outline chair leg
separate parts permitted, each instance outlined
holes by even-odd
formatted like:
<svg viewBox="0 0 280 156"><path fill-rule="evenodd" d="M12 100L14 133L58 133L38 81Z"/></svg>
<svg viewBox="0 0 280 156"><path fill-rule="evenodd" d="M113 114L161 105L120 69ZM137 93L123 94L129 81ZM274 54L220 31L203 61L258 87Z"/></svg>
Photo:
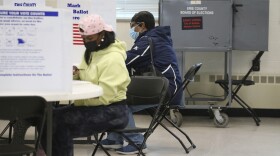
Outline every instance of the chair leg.
<svg viewBox="0 0 280 156"><path fill-rule="evenodd" d="M138 156L143 155L141 156L145 156L145 155L142 150L146 141L145 137L146 139L146 135L144 138L144 140L140 146L140 147L135 144L131 139L124 134L122 133L117 133L126 139L127 142L128 140L128 143L136 148L139 152L138 151Z"/></svg>
<svg viewBox="0 0 280 156"><path fill-rule="evenodd" d="M261 121L251 107L243 100L237 95L237 92L239 89L236 91L232 91L232 99L233 99L250 114L253 118L257 126L259 126L259 122ZM225 85L219 84L226 92L228 95L228 87ZM227 106L229 104L228 102Z"/></svg>
<svg viewBox="0 0 280 156"><path fill-rule="evenodd" d="M186 153L189 153L189 151L197 147L193 144L193 142L192 141L186 133L184 132L176 125L169 119L166 116L169 111L169 109L168 108L164 108L166 109L162 110L163 115L162 116L160 119L157 119L157 122L153 128L153 130L159 125L160 125L166 130L179 141L179 142L184 149ZM184 135L187 139L191 145L189 148L187 148L181 139L165 126L162 122L163 118L164 119L167 121L174 127ZM153 113L149 111L148 112L152 117L153 115ZM144 136L146 137L146 133Z"/></svg>
<svg viewBox="0 0 280 156"><path fill-rule="evenodd" d="M101 134L101 135L99 139L98 138L98 133L97 133L93 135L95 139L97 142L97 143L92 154L92 156L94 156L96 153L99 146L100 146L102 150L106 153L107 156L112 156L108 153L107 149L104 148L101 143L100 143L103 138L105 134L105 132L104 132L102 133Z"/></svg>
<svg viewBox="0 0 280 156"><path fill-rule="evenodd" d="M140 146L139 152L137 156L140 156L141 153L143 156L145 156L145 155L142 150L143 150L145 144L147 140L148 136L145 136L143 141L141 145Z"/></svg>
<svg viewBox="0 0 280 156"><path fill-rule="evenodd" d="M128 141L129 144L135 147L138 151L138 155L140 155L144 156L146 155L142 151L147 139L152 133L157 126L159 124L157 124L160 117L159 115L160 111L160 107L159 106L156 110L155 108L155 112L151 122L147 131L144 135L144 139L141 145L140 146L136 145L133 141L130 141L132 140L123 133L119 132L116 132Z"/></svg>
<svg viewBox="0 0 280 156"><path fill-rule="evenodd" d="M244 101L237 95L232 98L235 100L238 104L239 102L239 105L243 107L243 108L247 110L254 120L257 126L259 126L260 119L258 118L256 114L253 110L249 105L244 102L246 101Z"/></svg>
<svg viewBox="0 0 280 156"><path fill-rule="evenodd" d="M169 119L166 117L164 117L166 120L167 121L174 127L184 135L191 145L189 148L186 148L186 147L179 137L178 137L172 132L163 124L160 122L160 125L164 128L179 141L183 147L186 151L187 154L191 149L192 149L196 148L196 144L195 146L194 144L188 135L183 131L175 124Z"/></svg>
<svg viewBox="0 0 280 156"><path fill-rule="evenodd" d="M259 123L261 121L258 117L255 111L244 101L238 96L236 96L247 108L247 109L251 111L252 114L257 120Z"/></svg>

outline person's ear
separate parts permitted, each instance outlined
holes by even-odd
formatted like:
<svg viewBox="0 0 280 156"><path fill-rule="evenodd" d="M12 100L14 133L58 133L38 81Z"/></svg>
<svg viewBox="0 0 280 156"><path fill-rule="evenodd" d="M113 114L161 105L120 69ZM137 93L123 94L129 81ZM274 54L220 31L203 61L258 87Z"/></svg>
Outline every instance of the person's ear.
<svg viewBox="0 0 280 156"><path fill-rule="evenodd" d="M104 41L105 31L100 32L98 35L97 42L99 45L101 41L102 43Z"/></svg>

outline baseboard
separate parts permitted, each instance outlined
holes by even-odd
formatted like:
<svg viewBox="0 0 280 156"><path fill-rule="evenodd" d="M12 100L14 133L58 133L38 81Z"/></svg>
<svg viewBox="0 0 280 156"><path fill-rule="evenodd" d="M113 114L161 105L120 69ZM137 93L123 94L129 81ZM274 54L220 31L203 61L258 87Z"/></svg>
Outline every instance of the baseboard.
<svg viewBox="0 0 280 156"><path fill-rule="evenodd" d="M257 116L262 117L280 117L280 109L253 109L257 115ZM209 116L209 114L208 109L181 109L180 111L182 115L187 116ZM229 108L225 110L225 114L226 113L229 115L227 116L236 117L247 117L251 116L249 112L248 113L245 109L239 108Z"/></svg>
<svg viewBox="0 0 280 156"><path fill-rule="evenodd" d="M280 117L280 109L253 109L259 118L260 117ZM179 110L183 116L209 116L209 114L208 109L181 109ZM239 108L229 108L225 110L225 114L226 113L231 117L250 117L251 115L245 109ZM148 114L144 111L139 111L141 112L137 112L137 114Z"/></svg>

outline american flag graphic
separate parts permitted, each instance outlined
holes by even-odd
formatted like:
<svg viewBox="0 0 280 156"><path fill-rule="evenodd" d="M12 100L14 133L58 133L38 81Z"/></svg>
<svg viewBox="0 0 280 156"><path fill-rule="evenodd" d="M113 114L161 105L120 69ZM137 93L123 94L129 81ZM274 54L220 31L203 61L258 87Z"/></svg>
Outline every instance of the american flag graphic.
<svg viewBox="0 0 280 156"><path fill-rule="evenodd" d="M78 24L73 24L73 45L84 45L81 35L79 33L79 28Z"/></svg>

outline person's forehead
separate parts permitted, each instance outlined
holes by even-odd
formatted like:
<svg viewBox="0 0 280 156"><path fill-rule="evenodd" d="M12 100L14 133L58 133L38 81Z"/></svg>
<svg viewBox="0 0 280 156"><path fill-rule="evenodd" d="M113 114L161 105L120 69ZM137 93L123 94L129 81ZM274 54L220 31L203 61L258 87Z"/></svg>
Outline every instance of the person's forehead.
<svg viewBox="0 0 280 156"><path fill-rule="evenodd" d="M130 22L130 26L132 27L140 23L141 22L136 22L132 21L134 22Z"/></svg>

